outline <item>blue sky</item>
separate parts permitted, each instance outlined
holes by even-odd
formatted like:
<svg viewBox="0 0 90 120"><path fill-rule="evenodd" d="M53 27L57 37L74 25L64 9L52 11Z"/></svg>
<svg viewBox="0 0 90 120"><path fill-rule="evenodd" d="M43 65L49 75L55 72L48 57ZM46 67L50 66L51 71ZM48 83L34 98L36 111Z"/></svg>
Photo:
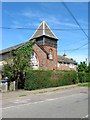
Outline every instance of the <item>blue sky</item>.
<svg viewBox="0 0 90 120"><path fill-rule="evenodd" d="M23 42L28 41L28 40L33 34L39 25L43 20L46 21L46 22L58 38L58 54L63 56L64 50L68 57L73 58L78 62L83 61L88 57L88 45L85 46L78 50L74 51L73 50L79 47L88 42L88 40L84 33L80 30L74 30L76 29L80 29L72 17L65 8L62 3L58 2L35 2L11 2L13 3L8 2L7 3L3 3L2 8L2 21L3 21L2 25L3 27L18 28L18 27L25 28L31 28L29 29L3 29L2 32L2 47L0 47L0 49L4 49ZM83 2L79 3L80 2L74 3L75 2L69 3L68 1L67 5L77 20L84 29L88 29L88 3ZM88 34L88 30L85 30L86 34ZM59 30L54 30L56 29L61 29ZM69 29L70 30L65 30L65 29ZM72 51L68 51L68 50L72 50Z"/></svg>

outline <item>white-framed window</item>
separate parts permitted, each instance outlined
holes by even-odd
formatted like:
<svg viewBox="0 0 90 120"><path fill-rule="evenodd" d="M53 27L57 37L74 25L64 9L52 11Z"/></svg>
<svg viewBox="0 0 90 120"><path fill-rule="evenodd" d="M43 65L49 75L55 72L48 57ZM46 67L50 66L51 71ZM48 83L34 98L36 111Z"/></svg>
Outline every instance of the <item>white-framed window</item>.
<svg viewBox="0 0 90 120"><path fill-rule="evenodd" d="M32 52L31 57L31 64L34 69L38 69L39 65L39 61L37 56L35 52Z"/></svg>
<svg viewBox="0 0 90 120"><path fill-rule="evenodd" d="M73 68L75 68L74 64L73 63Z"/></svg>
<svg viewBox="0 0 90 120"><path fill-rule="evenodd" d="M54 50L50 49L49 54L49 59L51 59L52 61L53 57L53 51Z"/></svg>
<svg viewBox="0 0 90 120"><path fill-rule="evenodd" d="M74 68L74 64L70 63L69 67L72 68Z"/></svg>
<svg viewBox="0 0 90 120"><path fill-rule="evenodd" d="M60 67L60 63L58 61L57 65L58 69Z"/></svg>
<svg viewBox="0 0 90 120"><path fill-rule="evenodd" d="M70 62L69 67L72 68L72 64Z"/></svg>
<svg viewBox="0 0 90 120"><path fill-rule="evenodd" d="M67 65L69 64L65 63L66 66L69 66Z"/></svg>

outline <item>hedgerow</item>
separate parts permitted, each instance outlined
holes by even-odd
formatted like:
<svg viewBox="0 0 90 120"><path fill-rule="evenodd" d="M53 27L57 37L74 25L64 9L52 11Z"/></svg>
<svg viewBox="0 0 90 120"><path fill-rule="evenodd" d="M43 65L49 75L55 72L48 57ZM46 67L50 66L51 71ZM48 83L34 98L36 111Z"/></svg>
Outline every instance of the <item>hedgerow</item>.
<svg viewBox="0 0 90 120"><path fill-rule="evenodd" d="M26 73L25 88L25 89L30 90L40 89L44 88L55 87L61 86L74 84L78 82L77 76L77 72L73 71L65 71L53 70L55 71L51 70L46 70L48 71L42 70L28 70Z"/></svg>
<svg viewBox="0 0 90 120"><path fill-rule="evenodd" d="M87 82L89 82L90 80L90 73L80 72L78 72L78 79L80 83Z"/></svg>

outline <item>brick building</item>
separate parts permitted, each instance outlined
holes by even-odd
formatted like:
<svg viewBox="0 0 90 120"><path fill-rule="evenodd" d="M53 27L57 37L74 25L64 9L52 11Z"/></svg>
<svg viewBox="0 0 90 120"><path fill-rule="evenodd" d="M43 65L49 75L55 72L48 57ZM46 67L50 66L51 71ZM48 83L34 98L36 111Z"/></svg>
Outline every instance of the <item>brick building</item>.
<svg viewBox="0 0 90 120"><path fill-rule="evenodd" d="M60 70L76 70L76 62L72 59L67 58L65 55L65 53L63 56L57 55L57 43L58 39L46 23L46 22L43 21L33 35L29 40L31 40L35 39L36 41L34 45L32 46L34 51L33 52L31 55L31 62L33 69L34 69L55 70L59 69ZM11 56L11 50L16 49L17 49L25 44L28 44L28 40L27 42L21 44L5 49L0 52L0 64L2 65L4 62L5 64L4 59L10 56Z"/></svg>

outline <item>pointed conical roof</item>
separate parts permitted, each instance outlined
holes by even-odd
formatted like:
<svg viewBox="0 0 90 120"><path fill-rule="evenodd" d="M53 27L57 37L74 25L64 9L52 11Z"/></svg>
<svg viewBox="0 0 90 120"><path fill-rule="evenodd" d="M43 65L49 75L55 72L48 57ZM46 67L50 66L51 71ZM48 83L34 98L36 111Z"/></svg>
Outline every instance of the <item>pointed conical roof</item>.
<svg viewBox="0 0 90 120"><path fill-rule="evenodd" d="M64 52L63 56L66 57L67 56Z"/></svg>
<svg viewBox="0 0 90 120"><path fill-rule="evenodd" d="M32 39L34 39L41 36L45 36L50 37L56 39L58 39L49 27L44 20L39 26L37 30L35 32L31 38Z"/></svg>

